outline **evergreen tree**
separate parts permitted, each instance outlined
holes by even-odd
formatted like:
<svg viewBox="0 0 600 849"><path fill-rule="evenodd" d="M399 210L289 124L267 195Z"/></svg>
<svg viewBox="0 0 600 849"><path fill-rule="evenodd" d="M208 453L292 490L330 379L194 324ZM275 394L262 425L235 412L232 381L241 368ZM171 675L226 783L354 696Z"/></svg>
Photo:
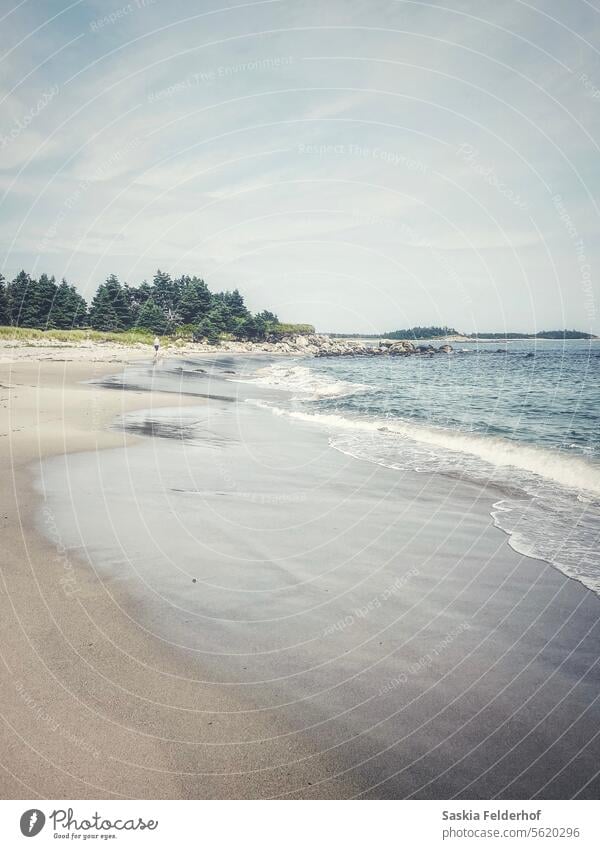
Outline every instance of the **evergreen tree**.
<svg viewBox="0 0 600 849"><path fill-rule="evenodd" d="M213 299L222 303L227 307L230 313L234 318L241 319L247 318L250 314L238 289L236 289L231 292L231 291L220 292L213 296Z"/></svg>
<svg viewBox="0 0 600 849"><path fill-rule="evenodd" d="M193 341L197 342L206 339L211 344L218 344L220 337L220 332L217 326L213 322L209 316L205 316L199 323L196 328L193 335Z"/></svg>
<svg viewBox="0 0 600 849"><path fill-rule="evenodd" d="M178 316L183 324L196 324L209 312L211 305L211 295L204 281L195 277L193 278L187 278L183 292L177 308Z"/></svg>
<svg viewBox="0 0 600 849"><path fill-rule="evenodd" d="M31 308L27 313L22 325L43 329L47 329L54 326L51 321L51 316L53 305L57 292L57 288L55 278L43 273L34 287L34 295L31 302Z"/></svg>
<svg viewBox="0 0 600 849"><path fill-rule="evenodd" d="M244 319L249 316L249 312L245 305L244 300L237 288L233 292L227 293L225 302L234 317Z"/></svg>
<svg viewBox="0 0 600 849"><path fill-rule="evenodd" d="M30 328L44 328L46 323L41 320L40 294L38 281L29 277L29 284L27 290L27 296L22 300L19 316L19 326ZM46 295L47 293L46 282L48 278L45 278L43 288Z"/></svg>
<svg viewBox="0 0 600 849"><path fill-rule="evenodd" d="M69 286L64 279L57 288L48 321L48 325L53 328L63 329L67 329L73 326L70 317L70 312L71 294Z"/></svg>
<svg viewBox="0 0 600 849"><path fill-rule="evenodd" d="M152 291L151 285L145 280L137 287L135 287L125 284L124 289L124 293L128 301L131 318L131 327L137 326L137 320L140 310L146 302L150 299Z"/></svg>
<svg viewBox="0 0 600 849"><path fill-rule="evenodd" d="M34 283L28 274L23 269L13 280L9 285L7 290L8 294L10 317L10 323L14 326L21 326L23 317L28 311L28 301L32 298L34 287Z"/></svg>
<svg viewBox="0 0 600 849"><path fill-rule="evenodd" d="M163 310L155 303L153 299L148 299L140 310L137 319L137 328L148 330L154 333L161 334L165 332L168 324L168 320Z"/></svg>
<svg viewBox="0 0 600 849"><path fill-rule="evenodd" d="M0 273L0 325L5 326L11 324L11 319L8 295L4 276Z"/></svg>
<svg viewBox="0 0 600 849"><path fill-rule="evenodd" d="M109 292L105 285L100 286L91 302L89 313L89 319L91 327L96 330L107 331L116 331L121 329L118 317L111 300Z"/></svg>
<svg viewBox="0 0 600 849"><path fill-rule="evenodd" d="M258 315L254 316L250 315L239 324L235 332L237 338L253 341L264 339L266 332L267 325L263 318Z"/></svg>
<svg viewBox="0 0 600 849"><path fill-rule="evenodd" d="M229 308L224 302L217 300L211 307L207 317L218 332L228 332L234 330L237 325L236 321Z"/></svg>
<svg viewBox="0 0 600 849"><path fill-rule="evenodd" d="M165 317L167 329L172 329L180 323L180 318L177 307L178 307L179 295L182 283L180 278L177 282L173 281L168 273L163 272L159 269L154 276L153 280L151 297L155 305L161 309Z"/></svg>
<svg viewBox="0 0 600 849"><path fill-rule="evenodd" d="M158 269L153 279L152 290L151 295L153 302L167 314L171 311L175 311L177 304L177 289L169 274Z"/></svg>
<svg viewBox="0 0 600 849"><path fill-rule="evenodd" d="M87 306L85 301L82 296L78 293L74 286L70 285L63 279L56 292L49 321L49 326L60 329L70 329L82 326L85 322L87 311Z"/></svg>
<svg viewBox="0 0 600 849"><path fill-rule="evenodd" d="M197 278L192 278L188 275L182 275L182 276L173 280L173 303L176 310L187 287L192 281L192 279L196 280Z"/></svg>
<svg viewBox="0 0 600 849"><path fill-rule="evenodd" d="M73 317L73 327L83 327L86 325L88 317L88 309L86 300L77 290L72 284L70 287L71 293L71 310Z"/></svg>
<svg viewBox="0 0 600 849"><path fill-rule="evenodd" d="M267 324L278 324L279 322L278 316L272 312L267 310L265 310L257 314L257 318L261 319Z"/></svg>
<svg viewBox="0 0 600 849"><path fill-rule="evenodd" d="M125 289L118 279L115 275L110 275L103 285L107 292L119 323L119 329L127 329L131 327L132 323L132 315L128 296Z"/></svg>

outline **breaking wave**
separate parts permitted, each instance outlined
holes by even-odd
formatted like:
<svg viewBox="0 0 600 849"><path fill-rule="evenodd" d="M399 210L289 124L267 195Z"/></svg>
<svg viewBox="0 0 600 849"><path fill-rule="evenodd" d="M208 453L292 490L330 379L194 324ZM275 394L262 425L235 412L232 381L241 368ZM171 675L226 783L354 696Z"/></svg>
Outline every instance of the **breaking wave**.
<svg viewBox="0 0 600 849"><path fill-rule="evenodd" d="M317 400L331 398L338 398L360 393L369 390L368 386L338 379L318 373L307 367L287 362L274 364L258 370L253 377L243 381L238 381L291 392L294 396L293 400Z"/></svg>
<svg viewBox="0 0 600 849"><path fill-rule="evenodd" d="M476 433L422 425L409 420L369 417L351 417L343 414L311 412L291 407L275 406L263 401L254 401L260 406L270 409L272 413L311 423L327 430L331 447L355 458L399 470L443 474L493 488L496 500L491 511L494 524L509 535L509 544L520 553L546 561L600 595L600 465L589 462L582 457Z"/></svg>

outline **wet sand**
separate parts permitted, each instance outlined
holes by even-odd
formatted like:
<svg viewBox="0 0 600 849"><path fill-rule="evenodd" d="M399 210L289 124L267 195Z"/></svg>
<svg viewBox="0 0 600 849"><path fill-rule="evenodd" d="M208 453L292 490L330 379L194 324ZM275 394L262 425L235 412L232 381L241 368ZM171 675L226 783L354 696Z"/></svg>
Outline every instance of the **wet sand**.
<svg viewBox="0 0 600 849"><path fill-rule="evenodd" d="M597 798L600 754L597 657L600 599L546 564L516 554L488 515L497 494L444 477L403 473L350 458L329 448L327 434L309 424L288 421L243 401L270 394L229 379L244 366L240 358L221 358L216 372L208 360L165 363L157 372L142 368L92 387L76 385L86 369L56 365L2 376L0 383L30 383L12 394L8 460L4 458L3 509L2 675L3 711L1 791L4 797L337 798Z"/></svg>

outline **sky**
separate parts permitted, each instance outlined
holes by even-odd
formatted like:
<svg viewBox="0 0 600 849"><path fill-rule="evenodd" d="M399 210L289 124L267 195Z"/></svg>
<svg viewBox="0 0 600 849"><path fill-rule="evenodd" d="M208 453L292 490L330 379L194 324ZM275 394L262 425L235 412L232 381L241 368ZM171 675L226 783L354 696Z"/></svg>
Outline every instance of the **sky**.
<svg viewBox="0 0 600 849"><path fill-rule="evenodd" d="M271 309L284 321L313 323L320 331L376 333L416 325L449 325L466 332L576 328L600 334L598 266L600 259L600 10L587 0L442 0L271 0L223 5L223 0L44 0L6 0L0 6L2 53L0 60L0 271L10 279L23 267L35 277L44 271L74 283L88 298L110 272L134 286L160 269L202 276L213 291L238 287L252 310Z"/></svg>

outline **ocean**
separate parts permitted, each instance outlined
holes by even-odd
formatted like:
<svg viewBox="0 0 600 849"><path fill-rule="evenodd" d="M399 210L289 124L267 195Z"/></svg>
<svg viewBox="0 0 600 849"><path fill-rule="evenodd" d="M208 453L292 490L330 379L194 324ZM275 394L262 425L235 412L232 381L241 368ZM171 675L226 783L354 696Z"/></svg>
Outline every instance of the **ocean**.
<svg viewBox="0 0 600 849"><path fill-rule="evenodd" d="M279 414L302 420L328 430L330 447L364 461L396 469L449 476L483 486L493 497L493 523L508 534L510 545L520 553L546 561L600 595L600 345L592 341L527 341L458 344L454 354L429 357L307 359L284 360L260 368L250 381L261 386L287 391L279 400L248 400Z"/></svg>

